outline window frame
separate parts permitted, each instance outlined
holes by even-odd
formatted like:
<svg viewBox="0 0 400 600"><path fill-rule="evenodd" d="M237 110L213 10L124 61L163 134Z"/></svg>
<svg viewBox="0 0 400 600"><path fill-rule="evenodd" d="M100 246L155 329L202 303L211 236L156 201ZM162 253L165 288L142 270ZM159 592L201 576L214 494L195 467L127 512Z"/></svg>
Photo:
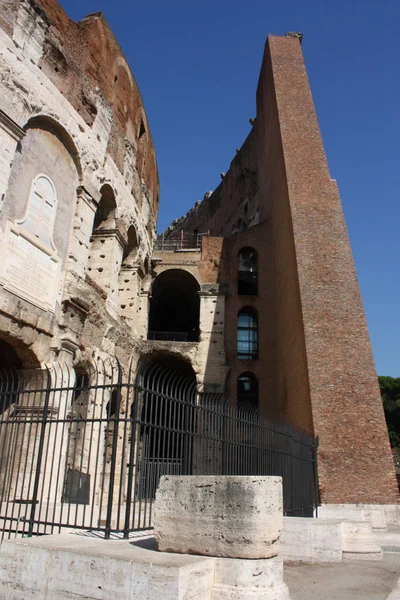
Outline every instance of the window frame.
<svg viewBox="0 0 400 600"><path fill-rule="evenodd" d="M259 347L258 340L258 313L253 307L244 307L238 312L237 319L237 358L240 360L253 360L258 358ZM242 325L240 321L242 317L248 318L248 323ZM240 347L244 345L245 350L241 351ZM245 335L247 331L247 336Z"/></svg>

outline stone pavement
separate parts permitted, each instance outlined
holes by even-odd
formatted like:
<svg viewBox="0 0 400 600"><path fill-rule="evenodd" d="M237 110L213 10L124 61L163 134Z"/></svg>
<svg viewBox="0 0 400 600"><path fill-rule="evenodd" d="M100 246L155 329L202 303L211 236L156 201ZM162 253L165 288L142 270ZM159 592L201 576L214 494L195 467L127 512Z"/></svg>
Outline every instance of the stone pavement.
<svg viewBox="0 0 400 600"><path fill-rule="evenodd" d="M289 588L291 600L400 600L400 590L392 591L397 585L400 575L400 553L384 553L383 561L379 562L373 561L347 561L336 564L311 564L299 563L285 564L284 569L284 580Z"/></svg>

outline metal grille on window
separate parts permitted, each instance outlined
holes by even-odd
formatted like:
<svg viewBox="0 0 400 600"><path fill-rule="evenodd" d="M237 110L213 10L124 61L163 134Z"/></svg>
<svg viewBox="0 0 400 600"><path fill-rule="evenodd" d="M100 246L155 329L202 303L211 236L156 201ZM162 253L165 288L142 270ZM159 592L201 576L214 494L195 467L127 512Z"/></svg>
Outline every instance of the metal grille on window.
<svg viewBox="0 0 400 600"><path fill-rule="evenodd" d="M258 354L258 334L257 315L255 311L251 309L245 309L240 311L238 317L238 358L246 360L257 358Z"/></svg>

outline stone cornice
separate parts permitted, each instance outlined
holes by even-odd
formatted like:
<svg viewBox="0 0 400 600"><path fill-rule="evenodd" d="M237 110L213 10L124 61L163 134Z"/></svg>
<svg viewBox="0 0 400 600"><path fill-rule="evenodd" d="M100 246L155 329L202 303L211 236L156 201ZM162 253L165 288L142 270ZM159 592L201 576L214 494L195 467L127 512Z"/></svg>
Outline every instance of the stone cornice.
<svg viewBox="0 0 400 600"><path fill-rule="evenodd" d="M3 111L0 108L0 128L8 132L16 141L20 141L25 135L25 131L12 119Z"/></svg>
<svg viewBox="0 0 400 600"><path fill-rule="evenodd" d="M113 229L99 229L95 231L92 232L92 234L91 238L100 237L112 237L116 238L122 247L123 248L125 247L127 243L127 239L123 236L119 229L115 228L111 228Z"/></svg>

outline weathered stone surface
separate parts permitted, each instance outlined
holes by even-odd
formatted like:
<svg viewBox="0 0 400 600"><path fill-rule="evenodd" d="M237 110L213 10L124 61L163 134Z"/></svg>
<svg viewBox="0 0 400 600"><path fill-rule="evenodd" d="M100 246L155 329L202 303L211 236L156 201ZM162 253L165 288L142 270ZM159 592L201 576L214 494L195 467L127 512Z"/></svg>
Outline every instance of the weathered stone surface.
<svg viewBox="0 0 400 600"><path fill-rule="evenodd" d="M357 521L368 521L372 524L372 528L378 530L386 530L386 526L387 528L385 509L384 505L374 504L322 504L318 510L320 518L328 518Z"/></svg>
<svg viewBox="0 0 400 600"><path fill-rule="evenodd" d="M224 559L216 559L215 566L215 575L214 584L212 589L211 600L289 600L289 591L283 580L283 565L282 560L278 557L274 557L269 559L252 560Z"/></svg>
<svg viewBox="0 0 400 600"><path fill-rule="evenodd" d="M195 476L190 477L172 476L163 476L160 481L154 508L154 527L159 549L164 552L173 552L232 558L256 559L274 557L279 553L279 539L282 528L282 479L277 477Z"/></svg>
<svg viewBox="0 0 400 600"><path fill-rule="evenodd" d="M347 521L342 522L342 541L343 559L364 560L380 561L383 557L383 553L382 548L375 543L372 533L372 527L370 522L366 521L355 522Z"/></svg>
<svg viewBox="0 0 400 600"><path fill-rule="evenodd" d="M284 561L299 561L313 563L337 563L342 561L342 520L318 519L295 517L283 517L283 529L281 537L281 556Z"/></svg>
<svg viewBox="0 0 400 600"><path fill-rule="evenodd" d="M0 554L0 598L10 600L67 600L82 598L89 600L109 600L114 597L123 600L209 600L214 579L214 560L209 558L158 553L150 548L137 546L127 541L106 541L70 535L55 535L23 540L3 542Z"/></svg>

